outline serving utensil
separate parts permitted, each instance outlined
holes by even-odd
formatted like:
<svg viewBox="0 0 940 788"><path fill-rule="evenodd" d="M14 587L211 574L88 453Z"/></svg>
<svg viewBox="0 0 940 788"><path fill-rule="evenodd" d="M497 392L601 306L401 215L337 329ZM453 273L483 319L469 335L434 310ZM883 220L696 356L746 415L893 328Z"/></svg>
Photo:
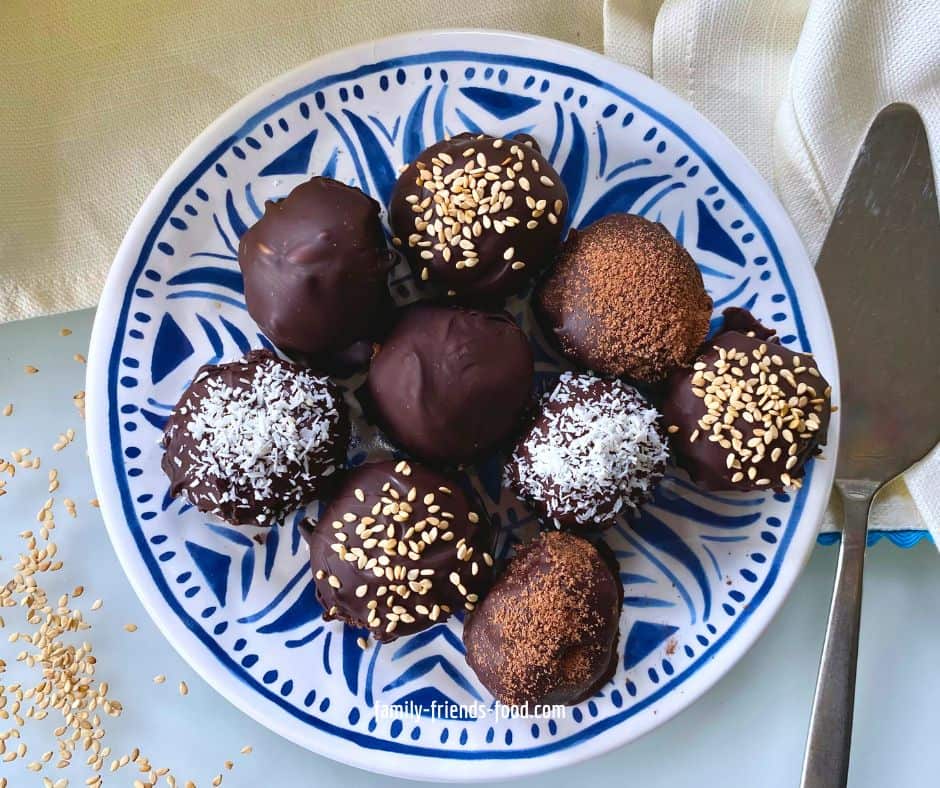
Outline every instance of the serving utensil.
<svg viewBox="0 0 940 788"><path fill-rule="evenodd" d="M911 106L895 104L882 111L874 121L853 168L820 255L817 271L827 302L838 349L842 395L841 441L838 453L835 490L844 510L842 538L826 637L820 667L801 781L803 788L832 788L846 785L849 765L867 525L872 500L883 485L909 468L936 445L940 433L940 219L926 135L920 117Z"/></svg>

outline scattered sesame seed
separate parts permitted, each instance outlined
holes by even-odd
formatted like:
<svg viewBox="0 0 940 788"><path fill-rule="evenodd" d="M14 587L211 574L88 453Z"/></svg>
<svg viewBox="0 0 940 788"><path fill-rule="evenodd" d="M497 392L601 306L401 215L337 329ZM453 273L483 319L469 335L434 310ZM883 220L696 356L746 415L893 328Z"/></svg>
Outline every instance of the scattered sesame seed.
<svg viewBox="0 0 940 788"><path fill-rule="evenodd" d="M136 632L138 628L136 624L129 623L124 626L125 631L129 632L127 633L132 633Z"/></svg>
<svg viewBox="0 0 940 788"><path fill-rule="evenodd" d="M14 410L14 406L11 402L4 407L2 412L3 416L7 417L12 415Z"/></svg>
<svg viewBox="0 0 940 788"><path fill-rule="evenodd" d="M181 696L185 696L188 695L189 689L187 683L184 681L180 681L178 689Z"/></svg>
<svg viewBox="0 0 940 788"><path fill-rule="evenodd" d="M80 353L76 353L73 357L75 361L76 361L83 364L86 363L86 358L84 355Z"/></svg>
<svg viewBox="0 0 940 788"><path fill-rule="evenodd" d="M166 681L166 676L163 674L159 674L154 677L153 680L154 683L159 685L162 684Z"/></svg>

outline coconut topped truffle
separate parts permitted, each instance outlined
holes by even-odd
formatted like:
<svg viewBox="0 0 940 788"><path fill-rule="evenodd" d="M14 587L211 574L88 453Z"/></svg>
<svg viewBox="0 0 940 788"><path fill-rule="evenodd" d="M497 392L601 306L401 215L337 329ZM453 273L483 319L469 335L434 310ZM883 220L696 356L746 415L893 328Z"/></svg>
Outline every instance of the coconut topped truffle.
<svg viewBox="0 0 940 788"><path fill-rule="evenodd" d="M275 525L279 517L315 499L344 461L349 437L349 420L341 392L333 383L280 359L268 351L257 349L238 361L215 366L203 366L180 399L164 430L162 468L171 480L170 494L183 496L201 511L213 514L232 524Z"/></svg>
<svg viewBox="0 0 940 788"><path fill-rule="evenodd" d="M743 309L727 309L723 331L708 343L691 367L672 376L664 405L664 419L680 465L686 469L695 483L712 490L780 489L801 486L805 464L825 443L831 408L831 389L811 354L791 351L777 342L775 336Z"/></svg>
<svg viewBox="0 0 940 788"><path fill-rule="evenodd" d="M496 301L522 289L532 276L552 262L558 252L568 206L567 192L558 174L541 154L537 143L525 134L509 139L464 133L436 143L424 151L400 175L389 204L389 219L394 234L393 243L401 250L420 279L440 287L448 295L463 299Z"/></svg>
<svg viewBox="0 0 940 788"><path fill-rule="evenodd" d="M536 292L535 311L548 337L553 339L563 354L584 368L614 376L624 376L647 385L661 381L677 368L689 363L708 332L713 303L705 291L702 277L691 256L662 225L631 214L608 215L583 230L570 232L558 261Z"/></svg>
<svg viewBox="0 0 940 788"><path fill-rule="evenodd" d="M419 464L403 460L366 464L350 472L307 536L317 592L326 619L339 619L350 625L367 629L375 639L384 642L425 629L461 610L472 610L489 587L491 578L493 534L485 511L448 477Z"/></svg>
<svg viewBox="0 0 940 788"><path fill-rule="evenodd" d="M359 190L327 177L315 177L293 189L284 200L266 203L263 217L241 237L238 258L243 277L247 310L265 334L284 352L305 363L329 371L346 372L369 361L372 340L382 333L393 308L386 279L394 258L386 243L377 202Z"/></svg>
<svg viewBox="0 0 940 788"><path fill-rule="evenodd" d="M650 498L663 475L668 454L667 442L659 423L659 413L632 387L621 381L569 373L562 374L556 386L543 400L541 414L517 445L507 466L507 479L520 496L530 501L542 516L560 527L604 527L612 525L616 516L637 508Z"/></svg>
<svg viewBox="0 0 940 788"><path fill-rule="evenodd" d="M624 591L613 565L613 555L603 556L589 541L565 532L547 532L519 548L502 575L480 605L465 621L463 638L468 662L486 688L503 704L575 704L592 696L613 674L616 667L620 612Z"/></svg>
<svg viewBox="0 0 940 788"><path fill-rule="evenodd" d="M398 445L426 461L447 464L460 464L472 461L501 441L514 439L524 410L529 406L534 366L529 341L507 312L492 313L460 308L420 305L407 309L372 360L368 381L370 395L382 427Z"/></svg>

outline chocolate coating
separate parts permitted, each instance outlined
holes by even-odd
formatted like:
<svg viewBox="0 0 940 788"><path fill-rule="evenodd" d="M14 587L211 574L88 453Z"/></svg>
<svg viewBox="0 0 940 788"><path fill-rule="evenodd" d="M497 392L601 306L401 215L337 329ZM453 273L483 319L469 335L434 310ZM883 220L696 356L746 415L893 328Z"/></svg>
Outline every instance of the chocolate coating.
<svg viewBox="0 0 940 788"><path fill-rule="evenodd" d="M632 387L622 381L564 373L556 386L543 400L541 413L518 443L506 467L506 475L514 491L529 502L543 518L562 528L600 528L612 526L616 517L636 509L650 498L663 475L668 457L667 441L659 421L659 413Z"/></svg>
<svg viewBox="0 0 940 788"><path fill-rule="evenodd" d="M385 642L426 629L460 609L471 610L490 585L493 535L486 513L450 478L417 463L389 461L364 465L348 473L336 495L307 535L318 598L323 607L325 619L337 618L354 627L367 628L375 639Z"/></svg>
<svg viewBox="0 0 940 788"><path fill-rule="evenodd" d="M742 309L728 309L723 331L707 343L691 369L680 370L671 377L663 409L664 421L669 427L678 464L688 471L693 481L706 489L744 491L769 488L776 490L800 486L805 464L825 444L830 412L830 386L817 369L812 354L796 353L777 343L772 333ZM734 375L730 369L740 369L741 375ZM735 387L741 390L732 396L731 392Z"/></svg>
<svg viewBox="0 0 940 788"><path fill-rule="evenodd" d="M713 303L705 292L702 277L691 256L662 225L631 214L608 215L581 231L571 231L556 265L537 289L535 300L536 313L548 338L553 338L562 353L580 366L613 376L622 376L650 385L661 381L677 368L689 362L708 332Z"/></svg>
<svg viewBox="0 0 940 788"><path fill-rule="evenodd" d="M532 352L527 338L507 313L491 313L459 308L419 305L406 310L372 361L368 382L370 394L379 422L396 444L428 462L450 464L468 463L506 438L519 426L521 415L529 403L534 369Z"/></svg>
<svg viewBox="0 0 940 788"><path fill-rule="evenodd" d="M502 704L575 704L594 695L610 678L616 669L619 620L624 592L609 555L605 558L590 542L567 532L546 532L520 548L484 600L466 620L463 637L467 661L483 684Z"/></svg>
<svg viewBox="0 0 940 788"><path fill-rule="evenodd" d="M162 466L170 481L170 495L186 497L199 511L211 513L232 524L276 525L278 518L319 497L345 460L350 428L348 413L340 390L326 378L319 377L264 350L252 351L239 361L201 367L165 425Z"/></svg>
<svg viewBox="0 0 940 788"><path fill-rule="evenodd" d="M305 363L331 371L346 371L369 360L372 340L382 332L392 307L386 279L394 258L386 243L379 215L380 205L361 191L329 178L315 177L293 189L283 201L266 203L263 217L241 237L238 258L244 281L247 310L265 334L284 352Z"/></svg>
<svg viewBox="0 0 940 788"><path fill-rule="evenodd" d="M522 289L534 274L551 264L558 252L569 201L563 183L531 137L507 139L464 133L427 147L399 176L389 204L389 219L394 234L393 243L402 251L416 275L460 299L495 301Z"/></svg>

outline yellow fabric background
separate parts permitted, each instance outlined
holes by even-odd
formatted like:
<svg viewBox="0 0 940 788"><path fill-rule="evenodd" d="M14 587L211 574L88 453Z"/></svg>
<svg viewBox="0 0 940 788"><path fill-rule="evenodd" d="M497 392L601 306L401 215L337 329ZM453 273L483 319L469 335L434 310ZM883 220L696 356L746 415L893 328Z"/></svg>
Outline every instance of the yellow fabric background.
<svg viewBox="0 0 940 788"><path fill-rule="evenodd" d="M195 2L106 0L4 0L0 4L0 321L77 309L95 304L107 270L130 221L156 181L191 140L228 107L269 79L318 55L361 41L405 31L438 27L486 27L524 31L557 38L600 51L603 41L601 0L475 0L471 3L448 0L259 0L199 0Z"/></svg>

